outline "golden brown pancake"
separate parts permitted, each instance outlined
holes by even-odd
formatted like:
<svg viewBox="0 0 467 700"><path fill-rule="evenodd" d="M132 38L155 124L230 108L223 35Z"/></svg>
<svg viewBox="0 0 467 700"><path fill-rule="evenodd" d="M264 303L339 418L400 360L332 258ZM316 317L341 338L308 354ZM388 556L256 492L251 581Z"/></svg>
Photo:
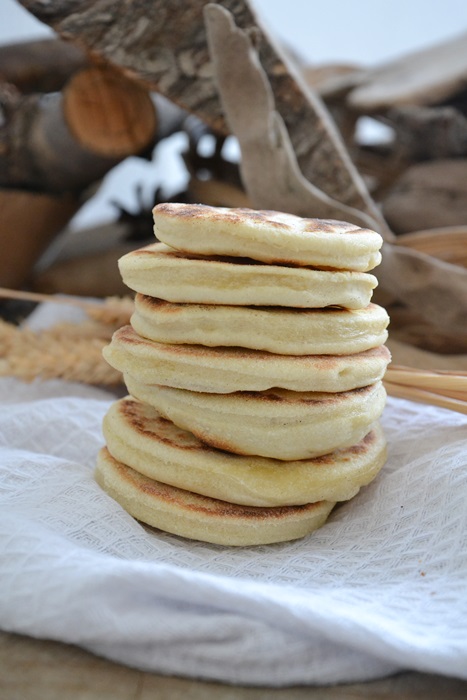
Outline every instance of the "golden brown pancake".
<svg viewBox="0 0 467 700"><path fill-rule="evenodd" d="M244 258L193 255L178 252L162 243L156 243L128 253L120 258L119 267L124 283L135 291L173 302L238 305L279 306L309 308L320 308L333 305L354 309L366 307L378 282L375 276L364 272L344 271L328 271L281 265L270 265Z"/></svg>
<svg viewBox="0 0 467 700"><path fill-rule="evenodd" d="M204 255L220 255L248 257L268 263L284 263L321 268L367 271L378 265L381 259L380 250L383 240L378 233L349 223L333 220L308 219L280 212L235 208L224 208L198 204L164 203L156 206L153 211L155 236L160 240L179 251Z"/></svg>
<svg viewBox="0 0 467 700"><path fill-rule="evenodd" d="M125 326L114 333L111 343L103 349L104 358L117 370L130 374L140 383L167 385L188 390L211 393L228 393L236 391L261 391L276 387L299 391L341 392L372 384L382 378L390 359L390 354L386 347L382 346L356 354L337 356L310 355L306 356L288 356L259 351L237 348L211 348L202 346L166 344L150 341L139 336L131 326Z"/></svg>
<svg viewBox="0 0 467 700"><path fill-rule="evenodd" d="M251 350L244 348L212 348L199 345L179 345L155 342L139 336L131 326L123 326L113 334L111 342L103 350L103 354L108 363L120 371L131 375L140 382L151 384L162 384L188 390L225 394L235 391L261 391L275 387L297 391L319 391L330 392L347 391L376 382L383 377L392 356L384 345L352 355L277 355L260 350Z"/></svg>
<svg viewBox="0 0 467 700"><path fill-rule="evenodd" d="M274 307L241 307L220 305L176 304L137 294L135 301L135 310L130 323L139 335L158 342L210 346L242 347L287 355L306 355L351 354L361 352L382 345L387 339L387 327L389 320L387 313L381 306L371 304L364 309L348 310L336 308L303 310Z"/></svg>
<svg viewBox="0 0 467 700"><path fill-rule="evenodd" d="M263 392L239 392L228 394L211 394L189 391L166 386L141 384L130 375L123 375L129 393L136 398L151 405L163 416L179 427L189 431L208 445L239 454L256 455L282 460L295 460L312 458L359 443L369 431L372 424L380 418L386 399L386 393L381 381L360 389L332 394L315 392L293 392L282 389L274 389Z"/></svg>
<svg viewBox="0 0 467 700"><path fill-rule="evenodd" d="M103 421L103 430L108 449L114 458L150 478L186 490L237 504L267 507L304 504L319 501L341 501L350 499L365 485L374 479L383 465L386 457L386 444L381 427L377 424L357 445L314 459L284 462L278 460L252 456L241 456L211 448L190 433L177 427L148 405L127 397L112 404Z"/></svg>
<svg viewBox="0 0 467 700"><path fill-rule="evenodd" d="M132 516L144 523L162 530L191 539L224 545L243 546L275 543L304 537L323 525L335 504L324 501L312 504L267 508L238 505L196 494L148 478L113 458L104 447L99 453L95 475L100 486Z"/></svg>

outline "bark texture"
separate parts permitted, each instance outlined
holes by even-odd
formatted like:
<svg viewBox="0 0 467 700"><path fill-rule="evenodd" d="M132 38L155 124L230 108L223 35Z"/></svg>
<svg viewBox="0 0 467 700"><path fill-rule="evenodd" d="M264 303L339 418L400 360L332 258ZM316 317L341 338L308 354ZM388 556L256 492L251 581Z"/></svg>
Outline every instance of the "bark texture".
<svg viewBox="0 0 467 700"><path fill-rule="evenodd" d="M69 42L58 39L47 39L38 41L22 42L0 46L0 81L12 84L22 93L40 92L44 93L60 90L71 76L77 71L85 67L88 63L88 58L84 52Z"/></svg>
<svg viewBox="0 0 467 700"><path fill-rule="evenodd" d="M277 112L273 92L247 34L235 25L232 14L218 4L209 4L205 11L210 49L219 91L229 125L237 137L242 151L241 170L247 191L255 208L264 209L277 209L301 216L329 219L340 219L384 232L384 222L375 209L373 217L357 209L345 205L328 195L302 175L297 164L298 159L294 150L282 117Z"/></svg>

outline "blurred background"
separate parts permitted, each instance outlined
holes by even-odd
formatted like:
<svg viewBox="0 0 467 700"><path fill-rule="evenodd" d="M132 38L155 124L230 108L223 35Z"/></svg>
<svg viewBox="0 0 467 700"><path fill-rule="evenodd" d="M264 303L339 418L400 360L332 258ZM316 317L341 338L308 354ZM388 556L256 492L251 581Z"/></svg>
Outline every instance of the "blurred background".
<svg viewBox="0 0 467 700"><path fill-rule="evenodd" d="M254 4L266 26L287 46L312 65L330 64L347 64L357 66L373 66L457 35L467 29L467 3L463 0L401 0L358 0L348 3L337 0L328 0L324 3L307 0L255 0ZM179 155L186 143L186 136L179 133L159 144L154 162L149 163L138 158L129 158L107 175L98 193L80 211L73 219L72 226L77 228L90 226L116 217L116 209L111 202L117 201L130 210L136 210L134 182L138 183L143 189L143 199L150 199L155 188L163 184L168 195L184 186L187 176ZM41 23L14 0L3 0L0 4L0 44L52 37L54 33L49 27ZM365 125L364 136L368 141L380 134L378 126L368 120Z"/></svg>

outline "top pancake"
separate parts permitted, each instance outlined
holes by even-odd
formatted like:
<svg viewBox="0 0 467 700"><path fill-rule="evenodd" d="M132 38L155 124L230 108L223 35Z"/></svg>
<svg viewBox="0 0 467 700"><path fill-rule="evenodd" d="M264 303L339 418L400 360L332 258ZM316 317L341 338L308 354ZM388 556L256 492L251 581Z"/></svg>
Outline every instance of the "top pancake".
<svg viewBox="0 0 467 700"><path fill-rule="evenodd" d="M281 265L269 265L246 258L214 256L203 256L181 253L162 243L156 243L130 252L121 257L118 264L123 281L132 290L151 296L178 303L189 303L294 307L299 308L321 308L332 305L350 309L359 309L367 306L378 281L371 273L339 270L329 271Z"/></svg>
<svg viewBox="0 0 467 700"><path fill-rule="evenodd" d="M236 208L224 208L198 204L164 203L156 206L153 211L155 236L160 240L181 252L208 255L218 255L248 257L268 263L278 263L329 269L351 270L364 272L372 269L380 263L382 239L378 233L346 222L305 218L278 212Z"/></svg>

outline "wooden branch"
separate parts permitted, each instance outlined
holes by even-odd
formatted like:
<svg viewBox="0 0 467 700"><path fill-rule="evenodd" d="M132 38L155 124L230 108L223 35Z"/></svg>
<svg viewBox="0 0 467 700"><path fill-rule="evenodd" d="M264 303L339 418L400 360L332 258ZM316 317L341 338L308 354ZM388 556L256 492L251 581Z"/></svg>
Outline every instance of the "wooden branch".
<svg viewBox="0 0 467 700"><path fill-rule="evenodd" d="M32 288L44 294L64 294L78 296L99 297L123 296L129 292L122 280L118 268L118 259L135 248L134 244L127 243L116 246L108 250L104 250L90 254L78 256L72 259L57 262L45 270L34 276L32 282Z"/></svg>
<svg viewBox="0 0 467 700"><path fill-rule="evenodd" d="M150 144L154 142L157 129L157 116L148 92L137 83L128 79L112 68L93 66L75 74L65 88L63 94L63 113L65 121L76 140L81 146L93 153L114 159L119 159L139 153Z"/></svg>
<svg viewBox="0 0 467 700"><path fill-rule="evenodd" d="M183 3L168 3L162 0L99 0L91 3L87 0L22 0L22 4L41 20L49 24L64 37L108 59L185 109L195 113L215 130L221 133L228 133L214 80L207 45L203 14L206 0L187 0ZM223 0L222 6L233 15L238 26L254 38L255 47L273 90L277 110L286 125L302 174L330 197L349 207L365 212L377 220L381 219L338 134L322 103L310 90L303 79L281 54L253 14L246 0Z"/></svg>
<svg viewBox="0 0 467 700"><path fill-rule="evenodd" d="M467 225L438 228L432 228L405 234L398 236L397 241L398 245L406 246L418 251L435 257L446 262L461 266L467 268Z"/></svg>
<svg viewBox="0 0 467 700"><path fill-rule="evenodd" d="M0 130L0 186L32 188L38 191L59 192L80 190L99 179L126 156L137 154L155 140L157 131L157 118L154 105L147 91L134 81L119 75L113 68L93 66L76 73L67 84L63 92L44 97L36 95L16 98L5 105L6 120Z"/></svg>
<svg viewBox="0 0 467 700"><path fill-rule="evenodd" d="M391 145L354 145L352 152L354 161L359 171L371 184L369 188L375 200L379 202L384 199L390 189L402 175L411 163L407 161L397 149Z"/></svg>
<svg viewBox="0 0 467 700"><path fill-rule="evenodd" d="M451 106L437 107L408 106L389 110L381 120L394 128L396 148L400 155L408 161L462 157L467 155L467 118L459 111Z"/></svg>
<svg viewBox="0 0 467 700"><path fill-rule="evenodd" d="M379 112L395 106L406 105L427 105L438 104L464 88L467 77L467 32L462 35L419 51L411 53L367 72L366 76L360 76L360 84L348 94L348 105L360 113Z"/></svg>
<svg viewBox="0 0 467 700"><path fill-rule="evenodd" d="M85 53L75 45L59 39L46 39L35 41L15 43L0 46L0 81L12 84L22 93L46 93L60 90L72 75L88 65L88 59Z"/></svg>
<svg viewBox="0 0 467 700"><path fill-rule="evenodd" d="M383 211L392 229L398 233L403 233L431 228L461 225L467 221L467 158L462 158L429 161L418 163L408 168L397 181L383 201Z"/></svg>
<svg viewBox="0 0 467 700"><path fill-rule="evenodd" d="M300 69L308 85L314 89L319 95L322 90L328 90L330 84L335 84L343 78L349 78L349 76L353 79L355 75L359 73L361 69L360 66L344 63L328 63L330 64L311 65L307 64Z"/></svg>
<svg viewBox="0 0 467 700"><path fill-rule="evenodd" d="M362 226L383 230L384 224L376 211L374 220L366 211L360 211L332 198L318 187L319 175L311 183L300 172L294 150L283 120L275 109L274 95L247 34L236 26L230 13L219 5L211 4L206 7L206 15L209 43L219 90L229 124L238 139L242 150L241 169L243 180L254 207L264 209L277 209L302 216L343 219ZM328 163L328 176L334 172L332 163ZM339 163L334 166L339 170Z"/></svg>
<svg viewBox="0 0 467 700"><path fill-rule="evenodd" d="M452 337L464 333L463 343L467 337L463 329L467 328L467 309L465 301L467 297L467 269L438 260L406 247L384 242L382 252L382 262L375 272L379 282L374 294L374 300L386 307L397 304L410 310L419 321L432 328L437 334Z"/></svg>
<svg viewBox="0 0 467 700"><path fill-rule="evenodd" d="M393 307L389 306L387 309L391 319L391 336L393 340L401 340L415 347L443 356L459 355L467 353L467 334L453 328L450 331L445 328L440 328L435 324L427 322L417 317L415 321L406 325L399 325L397 317L398 307ZM411 314L412 318L416 314Z"/></svg>

